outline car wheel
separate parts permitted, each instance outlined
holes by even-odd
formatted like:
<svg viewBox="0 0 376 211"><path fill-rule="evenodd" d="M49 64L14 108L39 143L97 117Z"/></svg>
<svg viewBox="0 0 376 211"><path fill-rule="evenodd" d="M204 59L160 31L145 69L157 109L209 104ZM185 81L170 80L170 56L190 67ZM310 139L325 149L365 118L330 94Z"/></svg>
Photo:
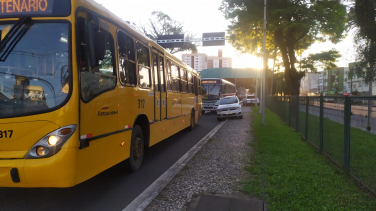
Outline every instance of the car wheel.
<svg viewBox="0 0 376 211"><path fill-rule="evenodd" d="M219 121L222 121L222 118L217 117L218 122Z"/></svg>
<svg viewBox="0 0 376 211"><path fill-rule="evenodd" d="M202 110L202 115L206 114L205 113L205 110Z"/></svg>
<svg viewBox="0 0 376 211"><path fill-rule="evenodd" d="M242 114L239 118L239 119L243 119L243 115Z"/></svg>
<svg viewBox="0 0 376 211"><path fill-rule="evenodd" d="M132 132L131 147L130 152L130 156L128 160L132 171L134 172L138 170L140 167L143 159L144 153L144 139L142 130L140 126L138 125L137 125L133 128Z"/></svg>

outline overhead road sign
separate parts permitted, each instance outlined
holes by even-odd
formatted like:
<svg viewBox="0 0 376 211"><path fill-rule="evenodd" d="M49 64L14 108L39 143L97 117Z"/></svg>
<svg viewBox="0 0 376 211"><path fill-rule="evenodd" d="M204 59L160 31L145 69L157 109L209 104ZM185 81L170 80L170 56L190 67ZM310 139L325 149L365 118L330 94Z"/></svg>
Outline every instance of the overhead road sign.
<svg viewBox="0 0 376 211"><path fill-rule="evenodd" d="M202 42L204 47L205 46L221 46L225 45L225 32L219 32L215 33L203 33L203 37L201 38L184 38L184 34L174 35L160 35L156 41L158 44L165 48L181 48L185 42Z"/></svg>
<svg viewBox="0 0 376 211"><path fill-rule="evenodd" d="M179 48L183 47L185 41L184 40L184 34L180 34L176 35L160 35L158 38L157 43L164 48Z"/></svg>
<svg viewBox="0 0 376 211"><path fill-rule="evenodd" d="M221 46L225 45L225 32L216 32L212 33L203 33L203 46Z"/></svg>

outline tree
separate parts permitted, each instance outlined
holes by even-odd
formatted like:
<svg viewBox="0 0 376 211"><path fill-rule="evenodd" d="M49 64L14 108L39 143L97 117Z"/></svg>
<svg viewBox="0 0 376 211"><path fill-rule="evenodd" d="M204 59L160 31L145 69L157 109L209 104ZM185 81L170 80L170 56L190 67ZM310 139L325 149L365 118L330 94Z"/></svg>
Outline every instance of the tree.
<svg viewBox="0 0 376 211"><path fill-rule="evenodd" d="M376 21L375 23L376 13L375 11L376 7L375 2L371 0L355 0L355 7L353 7L351 12L352 16L353 24L357 29L357 31L354 40L356 45L357 51L356 65L350 69L350 74L356 75L365 79L366 83L368 83L376 81Z"/></svg>
<svg viewBox="0 0 376 211"><path fill-rule="evenodd" d="M151 13L152 17L149 18L149 22L148 24L144 24L138 27L147 37L153 40L157 40L160 35L170 35L185 34L185 38L188 39L194 38L194 34L187 32L185 32L183 28L183 23L173 20L166 14L160 11L155 11ZM189 42L185 42L181 48L169 48L171 54L176 53L178 53L176 52L191 50L196 51L196 45L193 43Z"/></svg>
<svg viewBox="0 0 376 211"><path fill-rule="evenodd" d="M299 66L301 72L317 72L317 67L320 67L326 70L331 70L336 68L338 66L334 63L338 61L337 59L341 57L341 55L338 50L333 49L328 51L323 51L319 53L313 54L309 54L309 56L305 58L303 58Z"/></svg>
<svg viewBox="0 0 376 211"><path fill-rule="evenodd" d="M299 93L300 79L305 75L294 66L297 62L296 55L296 51L306 49L317 40L322 41L330 40L334 43L339 42L343 37L343 32L345 31L346 13L346 7L338 0L322 0L318 1L298 0L269 0L267 3L267 49L273 49L275 45L281 53L284 66L285 81L287 86L289 94L296 95ZM227 29L230 36L230 41L235 48L240 51L246 53L254 53L262 46L263 12L263 1L257 0L223 0L220 10L224 13L226 18L231 20L232 25Z"/></svg>
<svg viewBox="0 0 376 211"><path fill-rule="evenodd" d="M369 82L369 95L372 95L372 82L376 81L376 25L375 21L376 15L375 9L376 9L375 1L371 0L355 0L355 6L352 11L355 26L357 26L358 30L355 38L355 42L357 46L357 65L350 70L351 74L355 74L359 77L363 77L368 84ZM368 122L367 129L371 131L371 126L372 104L370 100L368 102Z"/></svg>

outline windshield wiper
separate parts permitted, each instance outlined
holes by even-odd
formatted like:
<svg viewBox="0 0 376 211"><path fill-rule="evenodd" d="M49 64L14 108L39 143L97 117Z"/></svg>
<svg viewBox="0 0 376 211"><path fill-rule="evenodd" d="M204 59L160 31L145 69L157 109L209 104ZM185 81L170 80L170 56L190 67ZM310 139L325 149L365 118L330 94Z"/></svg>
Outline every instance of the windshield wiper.
<svg viewBox="0 0 376 211"><path fill-rule="evenodd" d="M1 62L5 62L5 61L16 46L23 37L31 27L33 24L32 18L28 17L21 17L12 27L4 38L0 43L0 60Z"/></svg>

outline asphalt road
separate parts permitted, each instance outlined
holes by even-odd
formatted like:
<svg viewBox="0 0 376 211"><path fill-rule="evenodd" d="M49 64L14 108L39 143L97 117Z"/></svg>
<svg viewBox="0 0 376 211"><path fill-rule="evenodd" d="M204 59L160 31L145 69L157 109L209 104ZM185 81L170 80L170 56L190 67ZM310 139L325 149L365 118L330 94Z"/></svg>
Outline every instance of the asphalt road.
<svg viewBox="0 0 376 211"><path fill-rule="evenodd" d="M355 127L364 130L366 130L368 123L368 117L363 114L368 112L366 111L360 114L360 108L358 111L354 109L353 110L353 105L352 108L351 113L352 111L351 119L350 123L352 127ZM336 105L328 106L324 105L324 118L328 118L332 120L333 121L338 122L343 124L344 120L344 114L340 107L333 107ZM320 107L316 105L310 105L309 109L309 113L314 115L319 116L320 112L319 109ZM371 118L371 131L369 132L376 134L376 119L374 114ZM301 104L300 107L300 111L305 112L306 110L306 106ZM372 114L374 113L373 111Z"/></svg>
<svg viewBox="0 0 376 211"><path fill-rule="evenodd" d="M195 129L191 132L185 130L146 150L146 153L143 164L140 170L134 173L129 173L124 162L117 165L105 171L91 179L71 188L60 189L48 188L41 189L7 188L0 188L0 210L92 210L122 210L168 169L203 137L219 124L214 114L205 114L197 124Z"/></svg>

